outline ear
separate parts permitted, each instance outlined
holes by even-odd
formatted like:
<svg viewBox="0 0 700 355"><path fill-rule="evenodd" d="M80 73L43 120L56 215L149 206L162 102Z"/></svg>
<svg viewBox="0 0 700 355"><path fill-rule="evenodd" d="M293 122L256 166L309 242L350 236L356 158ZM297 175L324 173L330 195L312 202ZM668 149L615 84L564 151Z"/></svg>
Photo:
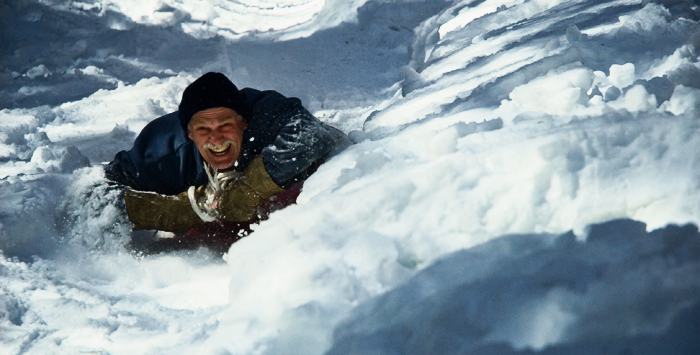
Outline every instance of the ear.
<svg viewBox="0 0 700 355"><path fill-rule="evenodd" d="M194 140L192 136L192 134L189 126L188 124L187 131L188 137L192 140Z"/></svg>
<svg viewBox="0 0 700 355"><path fill-rule="evenodd" d="M241 122L243 130L247 129L247 122L239 113L237 116L237 119Z"/></svg>

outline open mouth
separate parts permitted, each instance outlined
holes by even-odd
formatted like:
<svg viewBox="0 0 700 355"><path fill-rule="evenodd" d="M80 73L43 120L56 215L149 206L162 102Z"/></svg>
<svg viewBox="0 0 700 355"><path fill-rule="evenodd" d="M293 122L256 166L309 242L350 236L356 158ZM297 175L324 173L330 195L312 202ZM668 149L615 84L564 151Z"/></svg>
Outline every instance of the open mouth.
<svg viewBox="0 0 700 355"><path fill-rule="evenodd" d="M213 155L217 156L221 156L227 154L230 149L232 145L232 142L228 141L221 145L218 145L208 144L207 147Z"/></svg>

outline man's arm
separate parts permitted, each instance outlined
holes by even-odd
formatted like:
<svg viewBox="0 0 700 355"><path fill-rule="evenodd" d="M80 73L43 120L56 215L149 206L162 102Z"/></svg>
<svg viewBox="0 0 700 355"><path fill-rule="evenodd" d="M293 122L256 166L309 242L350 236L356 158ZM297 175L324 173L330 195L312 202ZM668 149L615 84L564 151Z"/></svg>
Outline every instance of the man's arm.
<svg viewBox="0 0 700 355"><path fill-rule="evenodd" d="M176 112L158 118L149 123L139 134L131 149L117 153L112 162L105 166L105 175L108 179L140 191L150 191L168 195L175 195L184 191L190 186L198 183L202 184L206 181L197 180L202 171L201 160L196 152L196 148L179 126L178 113Z"/></svg>
<svg viewBox="0 0 700 355"><path fill-rule="evenodd" d="M244 138L245 144L240 162L244 168L255 158L262 155L265 168L276 184L287 188L292 182L304 180L323 161L330 155L352 144L346 135L342 132L321 122L303 107L300 100L292 97L288 98L274 91L262 91L246 88L241 91L245 96L250 106L253 117Z"/></svg>
<svg viewBox="0 0 700 355"><path fill-rule="evenodd" d="M303 107L297 98L285 98L277 93L273 92L267 96L265 104L255 107L266 106L270 109L263 112L258 111L263 121L273 119L272 122L264 122L267 130L259 132L256 138L256 121L250 132L255 142L257 138L266 143L251 162L247 164L244 172L239 179L225 189L223 193L216 201L214 209L218 219L234 222L246 221L256 217L258 208L264 200L291 187L296 183L305 180L323 162L332 154L352 144L346 135L340 131L321 122ZM269 107L271 101L277 103L273 107Z"/></svg>
<svg viewBox="0 0 700 355"><path fill-rule="evenodd" d="M282 186L289 180L303 172L315 162L325 156L334 148L337 138L321 124L321 122L310 114L298 114L280 130L274 142L262 150L262 156L266 170L275 183Z"/></svg>

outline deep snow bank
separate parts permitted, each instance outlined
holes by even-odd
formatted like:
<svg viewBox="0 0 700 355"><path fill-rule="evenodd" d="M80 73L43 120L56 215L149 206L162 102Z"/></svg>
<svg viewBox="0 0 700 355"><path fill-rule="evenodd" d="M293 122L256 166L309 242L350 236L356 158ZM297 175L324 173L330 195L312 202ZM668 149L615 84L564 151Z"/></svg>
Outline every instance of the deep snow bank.
<svg viewBox="0 0 700 355"><path fill-rule="evenodd" d="M350 132L360 143L322 168L306 185L299 205L279 213L256 230L256 235L232 247L227 260L235 270L246 270L232 277L231 294L241 304L232 304L230 314L211 339L211 349L217 349L228 335L252 332L271 339L257 344L230 341L226 347L243 353L251 349L281 353L330 345L328 329L360 300L388 291L444 254L483 243L507 233L564 232L571 229L583 240L586 225L627 216L645 222L651 230L670 223L698 223L700 215L700 142L698 128L698 83L688 78L698 71L697 19L674 15L661 5L632 2L581 2L485 2L473 7L463 1L421 24L413 48L413 61L395 95L369 114L363 132ZM555 345L558 339L540 339L540 332L518 334L519 338L497 337L515 347ZM295 265L294 269L282 269L269 260ZM556 311L541 321L558 324ZM249 257L251 250L272 258ZM249 303L266 312L249 312ZM671 109L682 100L684 109ZM695 275L695 265L684 276ZM434 336L428 332L418 342Z"/></svg>
<svg viewBox="0 0 700 355"><path fill-rule="evenodd" d="M346 7L317 7L316 1L287 1L291 8L265 11L266 2L220 2L210 14L197 14L192 1L147 3L152 9L127 7L128 2L101 2L72 9L56 2L28 3L19 19L42 29L68 30L64 22L42 21L61 16L84 24L77 30L44 38L57 43L55 62L38 63L48 42L16 42L3 60L18 68L2 100L22 103L0 112L0 247L5 255L0 266L0 340L9 354L42 354L54 352L255 354L400 352L420 342L426 351L545 352L574 353L603 344L615 349L654 352L654 341L663 352L672 344L688 342L698 319L683 314L698 302L698 234L694 226L663 228L668 224L700 224L700 75L697 5L685 2L645 3L638 1L487 1L479 1L344 2ZM127 146L147 121L176 108L180 93L200 70L220 70L248 84L273 83L272 87L307 99L317 115L349 132L357 144L324 165L306 183L298 204L276 213L249 236L233 245L222 264L205 251L143 257L130 256L123 246L129 236L114 192L105 186L98 164ZM278 26L265 20L294 10L307 23L239 39L214 18L252 3L260 26ZM274 42L338 10L359 23L313 32L304 39ZM586 226L618 218L631 218L641 222L623 222L587 233ZM195 37L177 25L200 18ZM73 41L81 33L94 33L96 40ZM400 68L404 78L391 87ZM277 71L274 78L255 79Z"/></svg>
<svg viewBox="0 0 700 355"><path fill-rule="evenodd" d="M548 354L576 353L691 354L700 350L700 344L692 335L700 329L700 303L696 295L700 290L700 238L696 226L672 226L646 233L644 224L627 219L590 226L586 241L576 241L574 234L552 235L510 235L446 256L421 272L405 284L357 308L353 316L336 330L334 346L327 354L462 354L466 353L493 354L532 353L532 349Z"/></svg>

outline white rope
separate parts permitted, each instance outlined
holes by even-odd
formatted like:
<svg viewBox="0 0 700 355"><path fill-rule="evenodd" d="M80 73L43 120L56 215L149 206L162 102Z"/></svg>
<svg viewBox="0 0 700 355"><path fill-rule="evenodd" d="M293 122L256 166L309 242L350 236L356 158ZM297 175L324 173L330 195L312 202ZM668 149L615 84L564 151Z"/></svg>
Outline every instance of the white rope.
<svg viewBox="0 0 700 355"><path fill-rule="evenodd" d="M216 212L211 206L218 200L224 189L239 177L240 173L233 171L223 172L219 173L215 167L211 166L205 162L203 162L205 172L206 172L209 182L208 186L206 186L202 196L200 196L200 200L204 198L202 201L198 201L196 195L196 186L191 186L188 190L188 197L193 210L204 222L210 222L216 220Z"/></svg>
<svg viewBox="0 0 700 355"><path fill-rule="evenodd" d="M188 190L188 198L190 202L191 206L195 213L199 216L202 221L207 222L211 222L215 220L215 218L207 213L201 209L197 203L195 196L195 190L196 190L195 186L190 186Z"/></svg>
<svg viewBox="0 0 700 355"><path fill-rule="evenodd" d="M218 175L218 169L214 167L209 165L205 160L203 163L205 172L206 172L209 182L215 192L217 192L220 190L220 186L219 181L213 176ZM210 169L214 170L213 174Z"/></svg>

